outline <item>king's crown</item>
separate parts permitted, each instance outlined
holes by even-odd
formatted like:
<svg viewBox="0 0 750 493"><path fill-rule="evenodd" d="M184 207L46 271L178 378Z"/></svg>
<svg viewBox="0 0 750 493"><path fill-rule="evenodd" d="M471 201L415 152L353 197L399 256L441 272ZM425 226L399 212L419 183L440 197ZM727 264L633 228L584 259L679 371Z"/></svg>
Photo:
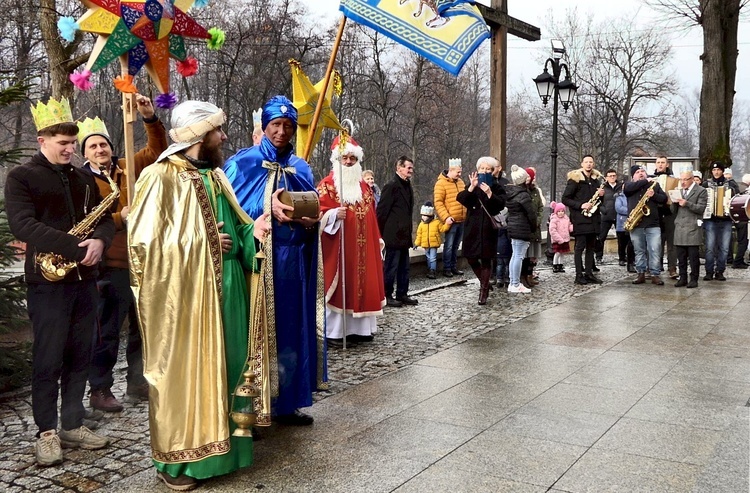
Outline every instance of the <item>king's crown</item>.
<svg viewBox="0 0 750 493"><path fill-rule="evenodd" d="M77 136L79 144L82 144L84 139L89 136L95 134L104 136L109 140L109 135L105 123L98 117L93 119L88 117L81 121L78 122L79 131Z"/></svg>
<svg viewBox="0 0 750 493"><path fill-rule="evenodd" d="M462 162L461 158L451 158L448 160L448 164L449 168L452 167L460 167L462 166Z"/></svg>
<svg viewBox="0 0 750 493"><path fill-rule="evenodd" d="M62 98L59 102L51 97L46 105L39 101L35 107L31 104L31 111L37 132L51 126L62 123L74 123L69 102L67 98Z"/></svg>

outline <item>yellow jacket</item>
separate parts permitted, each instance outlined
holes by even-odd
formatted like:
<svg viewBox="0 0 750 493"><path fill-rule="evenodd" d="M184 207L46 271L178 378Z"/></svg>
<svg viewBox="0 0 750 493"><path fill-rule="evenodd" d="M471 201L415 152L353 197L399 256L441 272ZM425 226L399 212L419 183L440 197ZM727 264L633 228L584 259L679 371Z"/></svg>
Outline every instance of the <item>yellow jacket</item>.
<svg viewBox="0 0 750 493"><path fill-rule="evenodd" d="M466 217L466 208L456 200L457 195L466 188L462 179L460 178L454 180L447 177L444 171L438 177L437 181L434 187L434 209L439 219L444 223L451 216L455 222L463 222Z"/></svg>
<svg viewBox="0 0 750 493"><path fill-rule="evenodd" d="M432 221L428 222L421 221L416 232L415 246L425 248L438 248L442 243L441 233L447 232L450 228L450 225L444 224L438 219L433 219Z"/></svg>

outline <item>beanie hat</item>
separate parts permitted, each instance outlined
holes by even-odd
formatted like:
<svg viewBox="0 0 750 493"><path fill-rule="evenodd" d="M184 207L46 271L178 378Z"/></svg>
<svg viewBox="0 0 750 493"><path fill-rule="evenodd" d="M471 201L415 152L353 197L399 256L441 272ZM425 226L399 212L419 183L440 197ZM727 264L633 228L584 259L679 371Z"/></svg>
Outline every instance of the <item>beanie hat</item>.
<svg viewBox="0 0 750 493"><path fill-rule="evenodd" d="M724 170L724 174L727 175L732 176L733 174L731 168L727 168Z"/></svg>
<svg viewBox="0 0 750 493"><path fill-rule="evenodd" d="M514 185L521 185L525 184L529 176L525 169L521 168L516 165L512 165L511 170L511 180Z"/></svg>
<svg viewBox="0 0 750 493"><path fill-rule="evenodd" d="M643 167L639 165L632 165L630 169L630 176L633 177L636 173L638 171L642 169L643 169Z"/></svg>
<svg viewBox="0 0 750 493"><path fill-rule="evenodd" d="M535 177L535 172L534 168L530 167L526 167L525 170L531 179L532 183L534 181Z"/></svg>
<svg viewBox="0 0 750 493"><path fill-rule="evenodd" d="M421 207L420 211L420 215L433 216L434 216L434 208L432 202L428 201Z"/></svg>
<svg viewBox="0 0 750 493"><path fill-rule="evenodd" d="M694 170L693 173L693 177L697 177L702 179L703 176L701 172L697 170ZM744 177L743 178L744 180Z"/></svg>
<svg viewBox="0 0 750 493"><path fill-rule="evenodd" d="M742 176L741 180L743 184L750 186L750 173L749 173Z"/></svg>
<svg viewBox="0 0 750 493"><path fill-rule="evenodd" d="M717 168L722 170L723 171L725 170L725 166L723 162L719 161L714 161L711 165L711 169L715 169Z"/></svg>
<svg viewBox="0 0 750 493"><path fill-rule="evenodd" d="M557 202L552 201L551 203L550 201L550 207L553 212L555 214L561 211L565 212L565 208L564 204Z"/></svg>

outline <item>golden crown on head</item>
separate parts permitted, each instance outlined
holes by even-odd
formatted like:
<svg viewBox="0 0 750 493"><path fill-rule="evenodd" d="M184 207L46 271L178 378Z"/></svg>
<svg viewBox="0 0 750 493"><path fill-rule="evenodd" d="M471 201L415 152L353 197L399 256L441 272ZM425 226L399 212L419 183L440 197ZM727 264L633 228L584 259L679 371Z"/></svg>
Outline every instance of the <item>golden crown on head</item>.
<svg viewBox="0 0 750 493"><path fill-rule="evenodd" d="M73 123L74 121L68 99L63 97L59 102L51 97L46 105L39 101L36 106L31 105L31 111L37 131L40 131L51 126L62 123Z"/></svg>
<svg viewBox="0 0 750 493"><path fill-rule="evenodd" d="M254 131L257 130L261 130L262 128L262 108L258 108L258 109L253 111L252 114L254 127Z"/></svg>
<svg viewBox="0 0 750 493"><path fill-rule="evenodd" d="M86 117L83 121L79 121L78 124L79 131L77 136L79 144L81 144L85 138L94 134L105 136L109 140L110 137L105 124L99 117L93 119Z"/></svg>

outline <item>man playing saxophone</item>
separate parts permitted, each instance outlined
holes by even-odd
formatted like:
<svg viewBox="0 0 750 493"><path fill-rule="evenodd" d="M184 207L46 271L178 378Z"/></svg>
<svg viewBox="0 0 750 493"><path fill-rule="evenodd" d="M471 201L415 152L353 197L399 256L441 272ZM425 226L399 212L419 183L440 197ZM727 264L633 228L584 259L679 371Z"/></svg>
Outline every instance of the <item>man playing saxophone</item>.
<svg viewBox="0 0 750 493"><path fill-rule="evenodd" d="M97 206L102 200L101 193L90 174L71 165L79 127L73 122L69 102L51 99L46 105L41 103L31 109L38 134L39 151L29 162L14 168L8 174L5 187L6 209L10 228L15 237L26 243L25 277L27 284L27 305L34 336L32 351L32 407L35 423L39 429L35 450L37 465L48 466L61 463L63 459L61 446L98 450L108 445L109 440L90 431L83 423L85 410L82 402L89 370L98 299L96 284L99 263L106 248L111 244L115 231L113 220L107 208ZM57 255L73 267L69 271L51 266L62 279L55 281L49 280L35 261L38 254L49 261ZM95 224L89 238L81 238L71 233L80 222ZM57 434L58 417L57 402L60 389L62 394L61 429Z"/></svg>
<svg viewBox="0 0 750 493"><path fill-rule="evenodd" d="M643 167L634 164L630 170L632 180L623 186L623 191L628 201L628 208L630 215L627 222L633 223L633 218L640 215L640 219L633 225L630 234L635 254L637 277L632 284L645 284L645 275L647 268L650 272L652 284L661 285L665 283L660 279L661 269L662 245L658 209L659 205L667 203L667 196L657 183L648 180L647 173Z"/></svg>

